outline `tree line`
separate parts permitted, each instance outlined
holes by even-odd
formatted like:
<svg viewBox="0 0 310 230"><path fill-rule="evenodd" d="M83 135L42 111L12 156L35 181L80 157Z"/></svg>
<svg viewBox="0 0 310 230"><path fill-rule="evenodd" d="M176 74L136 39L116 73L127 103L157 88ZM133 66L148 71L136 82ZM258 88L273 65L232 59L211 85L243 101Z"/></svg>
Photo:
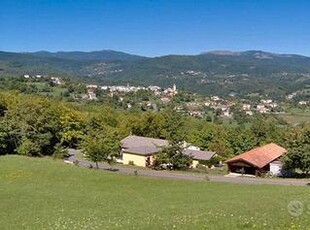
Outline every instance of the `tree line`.
<svg viewBox="0 0 310 230"><path fill-rule="evenodd" d="M39 157L43 156L66 157L66 148L82 148L87 153L92 153L95 162L108 161L118 156L120 145L120 140L130 134L141 136L166 139L177 144L184 140L205 150L215 151L223 160L267 143L273 142L289 149L288 154L284 157L287 167L301 170L308 174L310 170L310 130L309 123L294 127L287 125L272 116L258 115L254 117L247 123L230 126L215 123L178 114L171 108L156 112L127 111L119 110L103 105L95 105L95 108L89 108L87 104L70 103L35 95L27 95L16 92L9 91L0 93L0 155L7 154L16 154ZM173 155L178 151L172 151L171 159L178 158Z"/></svg>

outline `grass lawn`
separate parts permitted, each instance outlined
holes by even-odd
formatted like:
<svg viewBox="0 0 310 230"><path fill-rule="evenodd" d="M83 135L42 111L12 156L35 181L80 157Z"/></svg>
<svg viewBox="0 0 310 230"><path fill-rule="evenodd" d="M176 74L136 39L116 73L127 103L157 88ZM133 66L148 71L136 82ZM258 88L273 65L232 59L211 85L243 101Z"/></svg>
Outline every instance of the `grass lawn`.
<svg viewBox="0 0 310 230"><path fill-rule="evenodd" d="M158 179L129 175L122 175L116 173L78 167L49 159L30 158L18 156L1 156L0 161L0 229L123 229L258 229L310 229L310 187L302 187L262 185L247 185L206 182L196 182ZM289 201L298 200L304 204L305 211L298 217L290 216L287 208Z"/></svg>

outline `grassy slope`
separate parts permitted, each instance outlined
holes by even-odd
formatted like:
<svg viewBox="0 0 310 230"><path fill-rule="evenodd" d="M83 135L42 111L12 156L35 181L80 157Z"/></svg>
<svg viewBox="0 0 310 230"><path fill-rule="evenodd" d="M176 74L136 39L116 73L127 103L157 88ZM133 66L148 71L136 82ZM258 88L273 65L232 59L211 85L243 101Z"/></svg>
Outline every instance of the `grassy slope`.
<svg viewBox="0 0 310 230"><path fill-rule="evenodd" d="M305 187L276 186L264 185L244 185L204 182L196 182L164 180L122 175L66 165L61 162L48 159L37 159L15 156L0 157L0 223L1 229L170 229L174 228L179 229L244 229L256 227L258 229L294 229L294 225L299 229L309 229L310 223L310 214L305 213L298 218L292 217L287 213L287 205L292 200L298 200L309 203L309 188Z"/></svg>

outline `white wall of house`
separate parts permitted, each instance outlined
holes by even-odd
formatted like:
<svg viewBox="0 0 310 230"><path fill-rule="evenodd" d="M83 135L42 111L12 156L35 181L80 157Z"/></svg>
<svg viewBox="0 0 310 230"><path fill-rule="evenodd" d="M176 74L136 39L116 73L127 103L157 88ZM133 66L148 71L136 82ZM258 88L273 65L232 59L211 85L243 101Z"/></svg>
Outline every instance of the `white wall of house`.
<svg viewBox="0 0 310 230"><path fill-rule="evenodd" d="M280 162L273 162L269 164L270 168L270 173L275 176L279 176L281 175L282 163Z"/></svg>

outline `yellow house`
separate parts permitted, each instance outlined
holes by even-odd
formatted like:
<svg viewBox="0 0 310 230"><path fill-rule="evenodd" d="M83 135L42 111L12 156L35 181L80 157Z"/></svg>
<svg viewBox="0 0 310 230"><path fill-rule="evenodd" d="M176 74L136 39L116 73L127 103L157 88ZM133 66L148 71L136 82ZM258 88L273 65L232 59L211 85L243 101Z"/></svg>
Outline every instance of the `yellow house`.
<svg viewBox="0 0 310 230"><path fill-rule="evenodd" d="M196 168L200 161L205 160L203 161L209 160L214 156L217 154L214 152L208 151L204 151L196 149L195 149L188 148L184 150L184 154L188 155L189 156L193 159L192 161L192 165L190 165L194 168Z"/></svg>
<svg viewBox="0 0 310 230"><path fill-rule="evenodd" d="M156 154L164 147L169 145L168 141L160 139L150 138L131 135L121 140L122 150L122 154L123 164L130 165L134 165L143 167L147 167L151 165L152 165L153 162Z"/></svg>
<svg viewBox="0 0 310 230"><path fill-rule="evenodd" d="M122 150L122 154L121 152L123 164L128 165L134 165L142 167L147 167L152 165L157 153L161 151L162 148L169 145L169 142L166 140L137 136L131 135L121 140ZM196 168L200 160L210 160L215 154L215 152L205 151L201 151L199 148L191 146L192 147L185 147L184 154L189 156L193 159L192 163L192 167Z"/></svg>
<svg viewBox="0 0 310 230"><path fill-rule="evenodd" d="M140 155L136 153L133 153L123 152L123 164L130 165L134 165L142 167L147 167L153 164L154 156L150 155Z"/></svg>

